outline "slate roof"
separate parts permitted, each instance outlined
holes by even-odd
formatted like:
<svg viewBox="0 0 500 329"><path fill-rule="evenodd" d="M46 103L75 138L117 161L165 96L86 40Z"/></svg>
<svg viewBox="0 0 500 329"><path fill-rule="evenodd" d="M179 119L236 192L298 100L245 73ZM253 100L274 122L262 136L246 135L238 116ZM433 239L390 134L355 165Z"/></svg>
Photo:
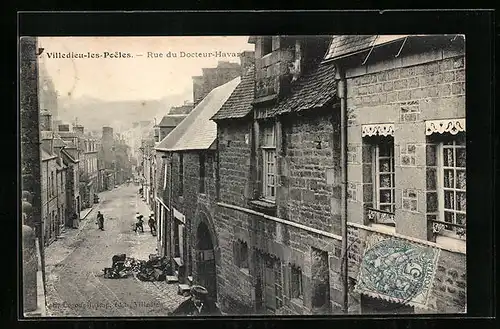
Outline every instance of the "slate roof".
<svg viewBox="0 0 500 329"><path fill-rule="evenodd" d="M210 148L216 138L217 132L217 126L215 122L210 120L213 115L218 111L227 100L241 81L240 76L214 89L194 108L186 118L161 141L155 149L159 151L201 150Z"/></svg>
<svg viewBox="0 0 500 329"><path fill-rule="evenodd" d="M214 120L218 120L242 118L249 114L252 110L252 103L254 99L255 69L252 65L247 72L242 78L241 82L221 108L211 119Z"/></svg>
<svg viewBox="0 0 500 329"><path fill-rule="evenodd" d="M277 115L285 113L296 112L314 108L322 107L334 99L337 95L337 85L335 79L335 65L326 63L318 65L317 68L299 77L299 79L292 84L291 94L279 102L274 109L274 114Z"/></svg>
<svg viewBox="0 0 500 329"><path fill-rule="evenodd" d="M160 127L175 127L188 115L175 115L169 114L164 116L158 125Z"/></svg>
<svg viewBox="0 0 500 329"><path fill-rule="evenodd" d="M343 35L341 36L333 36L329 49L325 55L324 60L329 60L334 59L356 53L357 52L369 49L370 47L379 45L400 39L407 37L409 35Z"/></svg>

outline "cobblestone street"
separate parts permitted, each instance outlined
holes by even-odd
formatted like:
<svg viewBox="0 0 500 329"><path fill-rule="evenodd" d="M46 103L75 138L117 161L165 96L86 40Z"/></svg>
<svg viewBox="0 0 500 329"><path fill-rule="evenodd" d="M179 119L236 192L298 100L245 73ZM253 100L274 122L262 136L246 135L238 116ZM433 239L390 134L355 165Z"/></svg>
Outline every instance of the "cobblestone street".
<svg viewBox="0 0 500 329"><path fill-rule="evenodd" d="M100 193L100 202L81 223L78 230L67 230L65 234L46 249L47 316L72 316L85 317L108 316L165 316L186 298L177 295L177 285L164 282L142 282L132 276L122 279L104 279L102 269L111 266L112 255L125 253L129 257L147 260L149 255L156 252L156 238L151 235L146 225L144 233L135 233L132 229L136 210L148 217L149 209L137 192L137 185L121 186L111 191ZM104 231L98 230L95 223L97 211L101 211L105 218Z"/></svg>

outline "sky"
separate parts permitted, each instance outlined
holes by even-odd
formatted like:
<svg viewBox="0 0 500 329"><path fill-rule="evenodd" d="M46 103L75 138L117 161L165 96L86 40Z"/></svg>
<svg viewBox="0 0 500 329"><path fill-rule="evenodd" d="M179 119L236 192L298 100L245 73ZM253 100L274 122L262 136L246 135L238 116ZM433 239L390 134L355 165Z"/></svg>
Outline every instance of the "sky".
<svg viewBox="0 0 500 329"><path fill-rule="evenodd" d="M75 97L87 96L110 101L160 99L169 94L185 93L192 90L192 76L201 75L203 67L216 67L218 61L227 61L239 63L239 58L233 54L248 50L254 50L254 45L248 43L248 36L214 37L191 37L39 37L39 48L45 48L39 59L45 67L59 95ZM98 54L102 58L54 58L61 54ZM193 53L213 53L212 57L187 57L197 55ZM121 58L111 58L110 54L121 52ZM158 56L160 52L164 58L150 56ZM227 57L222 57L222 53L226 53ZM123 59L129 53L131 57ZM172 57L166 57L169 52Z"/></svg>

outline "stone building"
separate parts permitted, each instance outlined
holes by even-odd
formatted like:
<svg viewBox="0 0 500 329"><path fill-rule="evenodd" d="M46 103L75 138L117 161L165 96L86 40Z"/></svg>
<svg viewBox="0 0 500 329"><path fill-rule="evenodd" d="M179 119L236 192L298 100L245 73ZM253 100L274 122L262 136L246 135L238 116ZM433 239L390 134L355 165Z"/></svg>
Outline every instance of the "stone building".
<svg viewBox="0 0 500 329"><path fill-rule="evenodd" d="M239 76L241 72L240 64L224 61L219 61L217 67L213 68L202 68L202 76L196 76L192 77L193 81L193 102L195 106L211 92L215 88Z"/></svg>
<svg viewBox="0 0 500 329"><path fill-rule="evenodd" d="M465 66L464 37L456 35L430 36L404 36L346 36L334 38L325 59L338 67L337 76L345 105L347 144L347 215L349 232L349 278L354 288L353 301L359 301L361 312L391 312L391 308L403 312L465 312L466 260L465 250L466 224ZM367 274L373 267L369 260L384 243L389 248L400 251L405 250L409 256L422 255L422 262L407 270L415 274L413 281L399 273L396 282L389 282L382 266L368 278ZM417 286L416 291L403 290L400 296L391 295L379 285L375 291L370 284L379 280L389 285L396 284L402 287L406 284Z"/></svg>
<svg viewBox="0 0 500 329"><path fill-rule="evenodd" d="M80 166L79 164L80 160L79 139L78 135L74 132L70 130L70 124L59 124L57 133L60 138L64 141L65 145L61 152L63 161L68 167L67 190L67 197L72 201L66 205L70 218L75 211L78 215L82 209L82 201L80 195Z"/></svg>
<svg viewBox="0 0 500 329"><path fill-rule="evenodd" d="M55 133L52 126L52 117L49 111L43 109L40 114L40 128L41 132L40 136L41 146L41 182L42 194L41 196L44 239L45 245L51 244L60 234L64 228L66 220L66 168L60 156L61 149L65 146L61 138L55 138Z"/></svg>
<svg viewBox="0 0 500 329"><path fill-rule="evenodd" d="M84 127L80 125L74 125L73 130L78 137L78 148L80 153L79 170L80 171L79 178L81 203L82 209L93 207L94 201L94 196L97 192L97 176L98 172L97 161L98 151L95 139L87 134L85 134Z"/></svg>
<svg viewBox="0 0 500 329"><path fill-rule="evenodd" d="M339 140L335 72L333 65L318 65L327 48L329 39L324 38L251 37L250 42L255 43L255 76L239 94L235 92L224 106L213 118L218 124L218 157L219 197L214 218L218 249L216 253L218 298L224 311L235 314L294 314L329 313L338 308L340 301L339 261L341 248L340 225Z"/></svg>
<svg viewBox="0 0 500 329"><path fill-rule="evenodd" d="M176 275L171 280L186 284L193 282L193 275L196 282L206 286L211 296L216 297L215 272L213 229L213 213L211 209L216 199L215 157L216 153L216 124L209 119L218 111L240 82L239 76L214 89L192 110L188 116L157 145L155 149L161 162L161 168L157 176L158 188L158 198L156 214L159 220L158 249L161 254L172 258L176 264Z"/></svg>

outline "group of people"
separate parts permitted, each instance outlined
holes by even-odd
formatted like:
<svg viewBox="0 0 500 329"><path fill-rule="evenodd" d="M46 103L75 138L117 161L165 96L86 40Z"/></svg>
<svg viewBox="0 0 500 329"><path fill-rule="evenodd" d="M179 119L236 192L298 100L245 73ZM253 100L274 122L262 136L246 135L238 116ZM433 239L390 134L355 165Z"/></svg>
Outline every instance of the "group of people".
<svg viewBox="0 0 500 329"><path fill-rule="evenodd" d="M138 212L136 214L136 221L134 229L135 232L141 231L139 232L144 232L144 225L143 227L144 221L144 216ZM150 229L151 234L154 235L156 234L156 222L153 211L151 212L148 219L148 225Z"/></svg>
<svg viewBox="0 0 500 329"><path fill-rule="evenodd" d="M134 230L136 232L141 231L139 232L144 232L144 225L143 227L144 221L144 216L138 212L136 214L136 220L133 231ZM151 212L148 219L148 224L152 235L156 235L157 230L156 227L156 222L155 217L153 212ZM98 229L104 231L104 216L99 210L97 214L96 224L98 225Z"/></svg>

